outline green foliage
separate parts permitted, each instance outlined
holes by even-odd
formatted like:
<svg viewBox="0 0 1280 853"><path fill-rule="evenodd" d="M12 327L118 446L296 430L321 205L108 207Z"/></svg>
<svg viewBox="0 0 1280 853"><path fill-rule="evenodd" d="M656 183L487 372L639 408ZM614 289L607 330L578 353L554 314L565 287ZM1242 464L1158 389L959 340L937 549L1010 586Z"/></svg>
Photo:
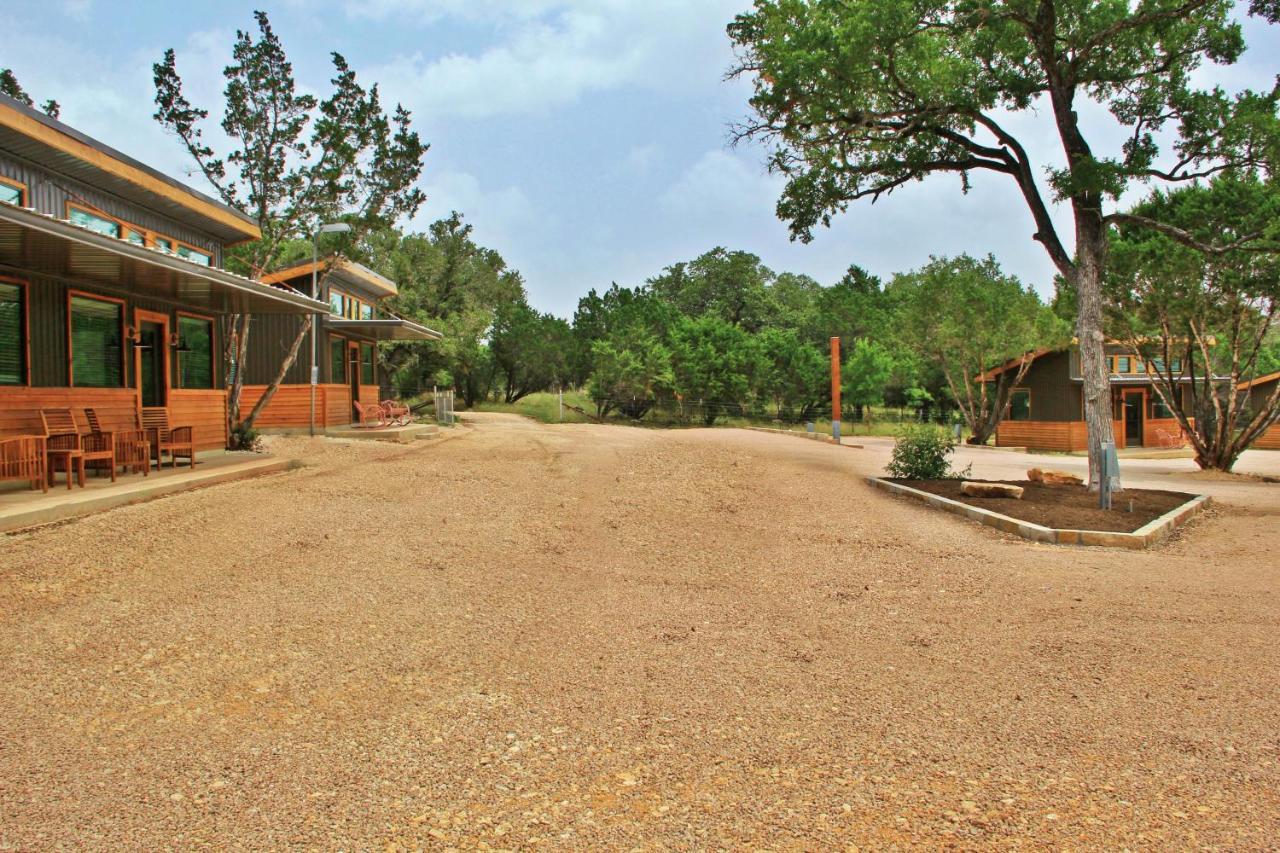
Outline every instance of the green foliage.
<svg viewBox="0 0 1280 853"><path fill-rule="evenodd" d="M819 410L829 392L829 358L820 348L805 341L795 328L766 328L757 337L761 359L755 385L756 394L771 403L776 417L799 421L809 419Z"/></svg>
<svg viewBox="0 0 1280 853"><path fill-rule="evenodd" d="M570 328L567 322L550 314L539 314L522 301L501 304L495 313L490 335L489 350L504 379L504 402L513 403L530 393L545 390L564 381L568 371L568 355L571 344Z"/></svg>
<svg viewBox="0 0 1280 853"><path fill-rule="evenodd" d="M251 427L243 424L238 424L231 431L228 445L231 450L256 451L261 440L259 432Z"/></svg>
<svg viewBox="0 0 1280 853"><path fill-rule="evenodd" d="M603 417L615 408L633 421L642 418L657 400L660 394L670 390L674 384L670 352L655 335L638 330L637 335L597 341L592 348L593 367L588 385L589 396L596 405L598 415Z"/></svg>
<svg viewBox="0 0 1280 853"><path fill-rule="evenodd" d="M897 436L890 461L886 467L887 473L894 478L912 480L946 479L967 476L968 470L957 472L952 470L949 459L957 444L949 431L928 425L916 425L903 428Z"/></svg>
<svg viewBox="0 0 1280 853"><path fill-rule="evenodd" d="M885 391L895 367L893 356L883 344L864 338L857 340L842 369L842 394L849 404L868 408L883 403Z"/></svg>
<svg viewBox="0 0 1280 853"><path fill-rule="evenodd" d="M688 402L697 402L704 407L704 422L709 426L727 409L742 406L748 399L753 379L759 371L761 363L759 348L754 338L741 329L713 314L694 318L684 316L671 331L671 359L677 393Z"/></svg>
<svg viewBox="0 0 1280 853"><path fill-rule="evenodd" d="M1021 377L1019 370L1004 371L992 384L975 379L985 371L1034 350L1066 344L1070 336L1067 324L1040 301L1034 289L1025 286L1015 277L1004 274L992 256L981 260L964 255L953 258L934 258L921 269L895 276L886 291L894 306L898 341L921 360L938 366L977 443L985 442L1002 417L1009 392Z"/></svg>
<svg viewBox="0 0 1280 853"><path fill-rule="evenodd" d="M21 85L12 70L8 68L0 68L0 93L16 100L28 106L34 106L34 101ZM50 99L41 104L40 109L53 119L58 119L60 115L60 106L57 101Z"/></svg>
<svg viewBox="0 0 1280 853"><path fill-rule="evenodd" d="M1239 456L1280 413L1280 396L1250 407L1248 394L1238 386L1273 369L1275 349L1274 330L1280 302L1280 192L1273 183L1242 175L1220 175L1208 183L1184 187L1169 193L1156 192L1132 210L1133 217L1114 238L1105 290L1111 329L1134 353L1156 368L1153 378L1155 390L1189 435L1201 466L1229 470ZM1204 252L1170 235L1168 228L1178 229L1200 244L1226 240L1239 246L1229 251ZM1162 223L1161 229L1145 224L1153 220Z"/></svg>

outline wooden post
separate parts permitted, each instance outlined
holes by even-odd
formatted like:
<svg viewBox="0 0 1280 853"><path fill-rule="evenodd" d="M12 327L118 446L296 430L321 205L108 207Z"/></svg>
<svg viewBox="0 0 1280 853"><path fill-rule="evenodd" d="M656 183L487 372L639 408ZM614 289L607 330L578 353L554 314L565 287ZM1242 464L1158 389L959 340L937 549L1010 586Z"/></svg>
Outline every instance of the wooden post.
<svg viewBox="0 0 1280 853"><path fill-rule="evenodd" d="M830 338L831 362L832 421L832 433L835 443L839 444L841 440L841 388L840 365L840 340L838 336Z"/></svg>

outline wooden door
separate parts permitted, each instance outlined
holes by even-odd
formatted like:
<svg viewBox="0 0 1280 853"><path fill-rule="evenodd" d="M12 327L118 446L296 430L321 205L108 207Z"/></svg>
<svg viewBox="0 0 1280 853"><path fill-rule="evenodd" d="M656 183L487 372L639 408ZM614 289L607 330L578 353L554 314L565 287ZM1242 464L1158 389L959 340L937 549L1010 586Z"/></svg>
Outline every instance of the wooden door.
<svg viewBox="0 0 1280 853"><path fill-rule="evenodd" d="M348 349L348 374L352 404L351 407L353 423L359 422L359 416L355 409L354 403L360 400L360 385L361 369L359 344L350 342Z"/></svg>
<svg viewBox="0 0 1280 853"><path fill-rule="evenodd" d="M1146 393L1144 389L1130 389L1124 391L1122 396L1123 406L1122 405L1125 447L1138 447L1143 446L1146 402Z"/></svg>
<svg viewBox="0 0 1280 853"><path fill-rule="evenodd" d="M133 343L134 357L134 385L140 407L163 407L168 405L170 394L170 360L169 319L167 315L138 309L135 313L135 326L138 339Z"/></svg>

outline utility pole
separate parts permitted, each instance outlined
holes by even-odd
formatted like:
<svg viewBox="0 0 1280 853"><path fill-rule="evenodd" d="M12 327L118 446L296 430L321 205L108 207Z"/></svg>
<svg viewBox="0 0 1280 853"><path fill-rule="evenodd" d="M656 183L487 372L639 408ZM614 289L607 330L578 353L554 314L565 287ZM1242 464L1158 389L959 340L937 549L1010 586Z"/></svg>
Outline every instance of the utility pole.
<svg viewBox="0 0 1280 853"><path fill-rule="evenodd" d="M836 444L841 444L841 388L840 365L840 337L831 337L830 341L831 359L832 424L832 435Z"/></svg>

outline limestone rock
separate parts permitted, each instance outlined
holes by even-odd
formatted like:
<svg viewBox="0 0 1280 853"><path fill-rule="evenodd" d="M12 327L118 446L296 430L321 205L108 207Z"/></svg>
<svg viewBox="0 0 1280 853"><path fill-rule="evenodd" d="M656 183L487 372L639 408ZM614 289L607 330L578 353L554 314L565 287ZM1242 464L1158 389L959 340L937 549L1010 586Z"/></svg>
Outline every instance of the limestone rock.
<svg viewBox="0 0 1280 853"><path fill-rule="evenodd" d="M1027 471L1028 479L1033 482L1043 483L1049 485L1073 485L1078 486L1083 484L1082 478L1077 475L1068 472L1048 470L1043 470L1039 468L1032 468Z"/></svg>
<svg viewBox="0 0 1280 853"><path fill-rule="evenodd" d="M1023 487L997 483L965 481L961 486L961 493L967 496L976 497L1021 499L1024 491Z"/></svg>

